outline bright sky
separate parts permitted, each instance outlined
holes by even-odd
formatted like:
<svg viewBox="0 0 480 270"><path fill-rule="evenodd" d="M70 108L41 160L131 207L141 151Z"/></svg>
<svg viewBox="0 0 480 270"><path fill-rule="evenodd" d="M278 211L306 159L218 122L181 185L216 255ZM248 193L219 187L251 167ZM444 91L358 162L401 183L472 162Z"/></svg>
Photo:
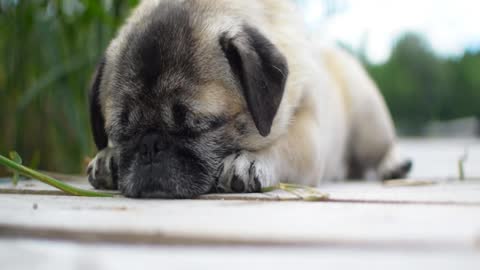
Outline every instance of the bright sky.
<svg viewBox="0 0 480 270"><path fill-rule="evenodd" d="M339 0L335 1L342 7L340 11L324 21L326 9L324 1L314 0L303 0L306 2L305 19L310 26L319 26L318 30L325 39L342 41L357 50L364 44L368 58L374 62L382 62L388 59L391 48L399 36L406 31L413 31L423 34L437 53L443 56L456 56L462 54L465 49L472 50L480 50L480 0L474 0Z"/></svg>

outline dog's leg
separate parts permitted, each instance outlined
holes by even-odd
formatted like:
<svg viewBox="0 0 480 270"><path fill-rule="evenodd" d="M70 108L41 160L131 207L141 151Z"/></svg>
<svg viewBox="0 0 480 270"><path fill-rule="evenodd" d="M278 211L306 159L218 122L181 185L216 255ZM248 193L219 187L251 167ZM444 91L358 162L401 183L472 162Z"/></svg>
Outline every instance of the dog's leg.
<svg viewBox="0 0 480 270"><path fill-rule="evenodd" d="M87 168L88 179L90 183L94 188L99 189L110 189L112 190L117 189L117 181L118 177L117 164L117 159L115 156L115 149L108 147L99 152L93 160L89 164Z"/></svg>
<svg viewBox="0 0 480 270"><path fill-rule="evenodd" d="M414 163L409 159L404 158L400 158L400 156L396 151L395 147L392 147L385 156L383 160L378 168L378 172L379 176L382 180L399 179L405 178L411 170Z"/></svg>
<svg viewBox="0 0 480 270"><path fill-rule="evenodd" d="M397 178L402 178L406 176L412 167L412 162L407 159L401 159L396 152L396 141L395 128L390 113L383 97L375 84L371 79L361 64L353 57L342 50L336 49L331 49L324 52L324 57L329 69L341 86L342 92L345 96L345 100L349 114L350 127L349 178L355 179L362 178L375 180Z"/></svg>
<svg viewBox="0 0 480 270"><path fill-rule="evenodd" d="M320 128L317 123L311 115L306 113L296 117L289 129L289 133L284 135L267 148L262 150L253 152L244 150L230 156L225 159L219 172L217 188L217 192L258 192L263 188L277 185L280 181L313 186L317 184L324 175L326 160L326 151L322 151L322 147L324 141L318 138L320 133Z"/></svg>

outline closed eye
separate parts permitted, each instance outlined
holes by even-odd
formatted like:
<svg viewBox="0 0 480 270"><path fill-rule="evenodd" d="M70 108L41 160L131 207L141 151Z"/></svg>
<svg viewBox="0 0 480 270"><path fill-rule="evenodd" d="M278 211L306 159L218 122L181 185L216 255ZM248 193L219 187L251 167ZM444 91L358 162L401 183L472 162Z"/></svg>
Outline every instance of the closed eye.
<svg viewBox="0 0 480 270"><path fill-rule="evenodd" d="M226 124L228 120L224 117L220 117L216 116L214 117L206 117L197 119L194 121L194 125L192 128L197 130L201 132L210 132L220 128Z"/></svg>
<svg viewBox="0 0 480 270"><path fill-rule="evenodd" d="M197 118L191 121L186 125L179 129L173 132L173 135L184 137L192 138L197 137L205 133L212 132L222 127L227 124L227 118L223 117L203 117L201 118Z"/></svg>
<svg viewBox="0 0 480 270"><path fill-rule="evenodd" d="M205 121L205 124L200 126L205 126L204 132L210 132L218 129L226 125L227 123L227 118L222 116L217 116L213 117L209 117L203 121Z"/></svg>

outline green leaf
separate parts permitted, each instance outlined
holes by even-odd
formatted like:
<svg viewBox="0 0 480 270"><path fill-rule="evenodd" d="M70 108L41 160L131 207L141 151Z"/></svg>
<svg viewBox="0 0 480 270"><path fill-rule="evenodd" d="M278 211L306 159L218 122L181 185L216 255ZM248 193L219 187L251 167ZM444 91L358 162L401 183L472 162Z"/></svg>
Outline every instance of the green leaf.
<svg viewBox="0 0 480 270"><path fill-rule="evenodd" d="M22 159L19 154L15 151L10 151L9 155L11 160L20 165L22 164ZM13 174L12 178L12 182L14 186L17 186L19 178L19 174L17 171L13 170L12 169Z"/></svg>

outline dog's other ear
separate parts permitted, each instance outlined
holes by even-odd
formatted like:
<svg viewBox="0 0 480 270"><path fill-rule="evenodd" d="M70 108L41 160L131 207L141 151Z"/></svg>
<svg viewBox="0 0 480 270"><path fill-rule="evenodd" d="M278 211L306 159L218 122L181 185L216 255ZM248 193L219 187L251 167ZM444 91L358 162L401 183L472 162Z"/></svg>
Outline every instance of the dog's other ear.
<svg viewBox="0 0 480 270"><path fill-rule="evenodd" d="M248 26L244 26L242 32L234 37L229 37L225 34L220 41L222 48L234 74L240 82L247 104L249 111L260 134L265 137L269 135L272 127L273 120L277 112L282 99L288 74L288 67L286 59L270 41L255 28Z"/></svg>
<svg viewBox="0 0 480 270"><path fill-rule="evenodd" d="M90 122L94 141L99 151L107 147L108 143L108 138L105 129L105 120L102 111L100 101L100 85L102 80L105 63L105 58L102 58L101 62L98 65L94 74L89 93L89 100Z"/></svg>

